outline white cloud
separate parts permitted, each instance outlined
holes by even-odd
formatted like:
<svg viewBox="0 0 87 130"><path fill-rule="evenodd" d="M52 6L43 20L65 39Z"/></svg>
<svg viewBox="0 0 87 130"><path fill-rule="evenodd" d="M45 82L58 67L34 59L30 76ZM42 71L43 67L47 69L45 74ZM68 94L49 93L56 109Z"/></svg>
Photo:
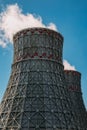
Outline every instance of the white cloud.
<svg viewBox="0 0 87 130"><path fill-rule="evenodd" d="M76 70L75 66L73 66L66 60L63 61L64 69L65 70Z"/></svg>
<svg viewBox="0 0 87 130"><path fill-rule="evenodd" d="M32 27L43 27L55 30L57 30L56 25L53 23L52 22L47 25L47 27L44 23L43 25L42 18L40 16L36 16L36 15L30 13L24 14L23 13L21 8L18 8L20 7L16 4L12 5L7 6L7 7L4 11L0 13L0 44L3 48L4 46L5 48L8 43L12 43L12 39L14 34L18 31L25 28Z"/></svg>

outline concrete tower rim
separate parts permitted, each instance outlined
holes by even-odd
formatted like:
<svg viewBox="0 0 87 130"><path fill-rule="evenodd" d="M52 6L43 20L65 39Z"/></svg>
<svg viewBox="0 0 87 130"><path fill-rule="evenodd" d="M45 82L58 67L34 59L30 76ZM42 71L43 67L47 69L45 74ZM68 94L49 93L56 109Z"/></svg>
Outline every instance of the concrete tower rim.
<svg viewBox="0 0 87 130"><path fill-rule="evenodd" d="M62 41L63 44L64 36L63 38L62 34L55 30L43 27L32 27L28 28L25 28L18 31L13 35L13 42L16 38L17 37L20 35L21 35L27 31L32 31L30 30L34 31L32 30L36 31L34 30L38 31L40 30L44 31L48 31L50 35L50 33L51 33L55 35L59 35L59 39L63 40Z"/></svg>
<svg viewBox="0 0 87 130"><path fill-rule="evenodd" d="M66 73L70 73L75 74L81 76L81 73L79 71L75 70L69 70L65 69L64 72Z"/></svg>

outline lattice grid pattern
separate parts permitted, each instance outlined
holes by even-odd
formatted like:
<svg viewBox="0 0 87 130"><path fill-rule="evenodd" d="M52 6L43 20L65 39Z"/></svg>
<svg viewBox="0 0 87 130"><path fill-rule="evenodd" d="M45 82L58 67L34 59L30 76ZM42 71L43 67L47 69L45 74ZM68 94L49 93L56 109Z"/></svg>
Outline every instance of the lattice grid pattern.
<svg viewBox="0 0 87 130"><path fill-rule="evenodd" d="M63 37L58 33L54 31L48 29L38 28L33 28L29 29L23 30L17 33L14 37L14 58L13 62L11 75L8 84L7 88L0 106L0 129L3 130L80 130L78 127L78 123L76 119L77 119L75 114L72 110L72 102L68 92L68 90L65 82L63 66L62 61L62 55Z"/></svg>

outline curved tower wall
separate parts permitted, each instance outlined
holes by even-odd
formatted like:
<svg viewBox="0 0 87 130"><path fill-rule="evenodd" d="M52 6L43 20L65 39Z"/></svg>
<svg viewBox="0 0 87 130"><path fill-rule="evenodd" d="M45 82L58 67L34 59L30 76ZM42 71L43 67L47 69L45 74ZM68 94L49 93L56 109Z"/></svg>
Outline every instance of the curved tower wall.
<svg viewBox="0 0 87 130"><path fill-rule="evenodd" d="M64 75L64 71L62 61L62 56L63 38L60 34L54 31L48 29L40 28L29 28L31 29L26 29L19 32L15 35L14 36L14 57L13 61L12 70L9 82L1 104L0 113L0 128L3 130L78 130L77 125L76 118L74 112L72 112L71 105L71 101L69 97L67 88L65 82Z"/></svg>
<svg viewBox="0 0 87 130"><path fill-rule="evenodd" d="M58 63L62 63L62 55L63 37L59 34L57 32L51 31L47 29L39 29L35 28L37 29L31 29L31 31L27 30L29 29L21 31L17 33L14 37L14 63L18 61L26 59L31 59L29 58L34 59L36 58L41 59L54 60L60 62Z"/></svg>
<svg viewBox="0 0 87 130"><path fill-rule="evenodd" d="M87 125L85 124L87 123L86 120L86 113L85 115L86 111L83 100L82 96L81 85L81 73L77 72L78 71L68 70L63 71L65 72L65 77L67 84L68 90L70 94L72 101L72 108L74 112L75 110L77 117L78 122L79 120L79 126L81 130L86 130L87 126L86 128Z"/></svg>

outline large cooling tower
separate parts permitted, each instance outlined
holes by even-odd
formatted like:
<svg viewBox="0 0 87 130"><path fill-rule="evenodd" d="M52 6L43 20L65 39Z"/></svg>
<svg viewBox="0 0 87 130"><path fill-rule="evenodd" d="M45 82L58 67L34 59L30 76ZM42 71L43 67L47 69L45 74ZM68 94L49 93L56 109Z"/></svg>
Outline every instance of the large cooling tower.
<svg viewBox="0 0 87 130"><path fill-rule="evenodd" d="M58 33L54 31L48 29L40 28L29 28L31 29L26 29L21 31L14 35L14 57L10 79L5 93L1 103L0 110L0 130L78 130L77 125L76 117L71 107L71 100L68 94L68 90L65 83L64 78L64 71L62 61L62 55L63 37Z"/></svg>
<svg viewBox="0 0 87 130"><path fill-rule="evenodd" d="M67 84L68 90L72 99L72 107L73 111L75 111L77 118L77 119L79 122L79 128L82 130L87 130L87 122L85 121L87 121L86 117L87 119L86 115L86 111L83 100L82 96L81 85L81 73L77 72L78 71L69 70L65 70L65 76Z"/></svg>

